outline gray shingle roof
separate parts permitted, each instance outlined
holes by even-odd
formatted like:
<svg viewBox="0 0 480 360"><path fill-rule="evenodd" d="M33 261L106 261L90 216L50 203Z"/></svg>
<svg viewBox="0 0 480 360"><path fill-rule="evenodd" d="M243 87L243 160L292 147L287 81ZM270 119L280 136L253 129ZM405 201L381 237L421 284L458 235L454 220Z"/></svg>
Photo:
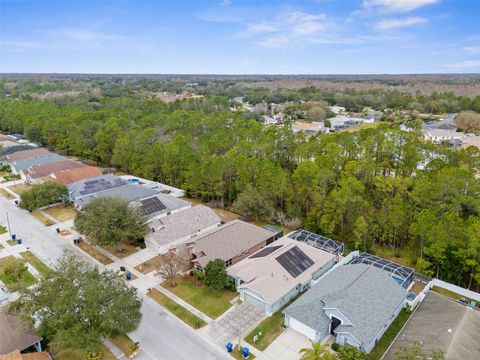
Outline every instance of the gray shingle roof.
<svg viewBox="0 0 480 360"><path fill-rule="evenodd" d="M330 319L325 315L324 308L337 308L353 325L340 325L336 331L349 333L364 346L368 345L382 328L405 298L407 294L406 290L396 283L387 272L377 268L363 264L341 265L328 274L302 296L284 310L285 314L320 332L330 323Z"/></svg>
<svg viewBox="0 0 480 360"><path fill-rule="evenodd" d="M200 231L213 225L218 224L222 221L215 212L209 207L202 205L198 205L188 209L184 210L156 220L149 224L149 227L155 229L155 232L150 232L144 239L160 246L164 246L184 237L196 234Z"/></svg>
<svg viewBox="0 0 480 360"><path fill-rule="evenodd" d="M57 154L50 154L42 156L41 156L23 159L21 160L15 161L11 164L14 169L18 172L20 171L36 165L58 162L59 161L66 160L68 159L64 157Z"/></svg>

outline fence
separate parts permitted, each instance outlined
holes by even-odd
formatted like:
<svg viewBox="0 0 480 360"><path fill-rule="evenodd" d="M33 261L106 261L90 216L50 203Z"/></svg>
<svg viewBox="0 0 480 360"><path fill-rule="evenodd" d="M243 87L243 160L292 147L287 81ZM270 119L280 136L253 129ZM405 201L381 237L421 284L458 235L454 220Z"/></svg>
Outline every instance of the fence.
<svg viewBox="0 0 480 360"><path fill-rule="evenodd" d="M463 296L474 300L478 302L480 302L480 294L476 292L454 285L438 279L433 279L430 284L431 284L431 287L436 286L445 289Z"/></svg>

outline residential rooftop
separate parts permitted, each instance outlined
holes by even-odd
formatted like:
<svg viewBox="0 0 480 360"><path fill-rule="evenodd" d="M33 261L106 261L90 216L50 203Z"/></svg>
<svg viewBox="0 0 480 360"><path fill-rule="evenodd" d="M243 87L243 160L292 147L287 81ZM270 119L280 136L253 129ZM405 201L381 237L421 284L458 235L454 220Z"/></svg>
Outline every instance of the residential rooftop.
<svg viewBox="0 0 480 360"><path fill-rule="evenodd" d="M275 235L272 231L238 220L234 220L223 225L195 239L194 249L198 256L195 260L199 262L203 268L211 260L218 258L222 259L226 261L233 258L266 241Z"/></svg>
<svg viewBox="0 0 480 360"><path fill-rule="evenodd" d="M363 347L368 346L396 310L403 302L407 294L406 290L395 282L388 273L378 268L363 264L340 265L324 276L308 291L283 311L287 315L320 332L332 322L325 313L324 308L335 308L344 315L352 325L341 324L334 331L350 333L359 343Z"/></svg>
<svg viewBox="0 0 480 360"><path fill-rule="evenodd" d="M12 163L12 162L30 158L46 155L53 154L52 152L45 148L39 148L33 149L31 148L23 149L29 145L16 145L22 150L7 154L3 157L5 158L7 162Z"/></svg>
<svg viewBox="0 0 480 360"><path fill-rule="evenodd" d="M198 205L188 209L154 220L149 224L149 228L154 230L145 236L145 241L150 242L159 247L165 246L173 243L177 240L195 235L202 230L220 223L221 221L220 217L209 207L202 205Z"/></svg>
<svg viewBox="0 0 480 360"><path fill-rule="evenodd" d="M24 170L25 173L29 178L36 179L48 176L55 172L58 172L72 169L77 168L85 167L85 165L73 160L66 159L66 160L51 163L36 165Z"/></svg>
<svg viewBox="0 0 480 360"><path fill-rule="evenodd" d="M34 331L23 322L19 315L8 313L8 310L5 306L0 309L0 354L7 354L18 350L22 351L42 340L40 336L35 335Z"/></svg>
<svg viewBox="0 0 480 360"><path fill-rule="evenodd" d="M46 164L66 160L66 158L57 154L50 154L44 155L17 160L11 163L11 166L18 172L26 169L36 165Z"/></svg>
<svg viewBox="0 0 480 360"><path fill-rule="evenodd" d="M281 298L300 283L304 283L310 279L314 273L330 261L335 258L335 255L329 253L315 248L306 244L294 240L287 237L283 237L255 253L249 257L233 265L227 269L228 274L233 277L241 279L244 283L238 286L238 289L247 288L262 296L268 303L272 304ZM305 265L299 267L298 264L293 264L294 269L290 268L288 264L284 263L283 259L293 253L302 257L299 261ZM288 259L290 264L292 263L291 259Z"/></svg>
<svg viewBox="0 0 480 360"><path fill-rule="evenodd" d="M102 171L95 167L91 166L87 166L82 164L82 166L80 167L65 170L55 171L49 176L55 181L61 184L67 185L75 182L94 177L102 175Z"/></svg>

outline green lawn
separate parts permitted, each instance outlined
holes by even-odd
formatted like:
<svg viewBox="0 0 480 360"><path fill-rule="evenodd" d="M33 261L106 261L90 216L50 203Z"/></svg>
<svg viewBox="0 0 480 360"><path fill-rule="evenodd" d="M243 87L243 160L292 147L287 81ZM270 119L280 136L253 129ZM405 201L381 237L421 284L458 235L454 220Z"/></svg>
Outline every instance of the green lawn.
<svg viewBox="0 0 480 360"><path fill-rule="evenodd" d="M72 219L74 219L77 214L77 211L72 204L59 204L54 206L43 209L44 212L56 219L60 222L63 222Z"/></svg>
<svg viewBox="0 0 480 360"><path fill-rule="evenodd" d="M35 277L27 270L22 273L22 277L20 280L10 275L5 274L3 270L3 262L7 260L10 257L2 258L2 262L0 264L0 279L4 284L10 292L14 292L18 290L23 287L28 287L36 283Z"/></svg>
<svg viewBox="0 0 480 360"><path fill-rule="evenodd" d="M156 289L152 289L148 295L148 296L167 309L173 314L193 328L197 329L206 325L205 321L189 311L166 296Z"/></svg>
<svg viewBox="0 0 480 360"><path fill-rule="evenodd" d="M280 312L276 312L270 317L266 319L261 323L245 337L246 341L254 346L258 349L262 351L266 349L282 332L284 328L284 315ZM263 332L259 339L255 343L253 340L254 336L258 334L259 332Z"/></svg>
<svg viewBox="0 0 480 360"><path fill-rule="evenodd" d="M34 267L40 274L44 276L50 273L51 269L32 253L30 252L23 252L19 254Z"/></svg>
<svg viewBox="0 0 480 360"><path fill-rule="evenodd" d="M31 215L41 222L43 224L46 226L52 226L50 225L56 224L54 222L45 216L42 212L38 210L33 210L35 211L32 211Z"/></svg>
<svg viewBox="0 0 480 360"><path fill-rule="evenodd" d="M15 199L15 196L9 192L2 188L0 188L0 195L4 196L7 200L10 200Z"/></svg>
<svg viewBox="0 0 480 360"><path fill-rule="evenodd" d="M395 338L410 316L412 314L408 313L403 309L387 330L383 335L367 358L370 360L379 360L383 355L386 351Z"/></svg>
<svg viewBox="0 0 480 360"><path fill-rule="evenodd" d="M125 334L120 334L120 335L113 337L109 338L128 358L134 352L138 349L138 345L137 345Z"/></svg>
<svg viewBox="0 0 480 360"><path fill-rule="evenodd" d="M177 277L176 282L178 286L172 287L164 281L161 285L185 301L213 319L214 319L224 313L227 309L231 307L230 301L237 296L238 293L227 290L217 290L211 289L205 286L199 286L195 285L187 279L183 277Z"/></svg>
<svg viewBox="0 0 480 360"><path fill-rule="evenodd" d="M15 193L20 196L21 195L26 191L30 189L31 187L31 186L23 184L16 184L18 185L13 185L8 188Z"/></svg>
<svg viewBox="0 0 480 360"><path fill-rule="evenodd" d="M17 240L9 239L10 240L6 240L7 244L11 245L9 246L14 246L18 244L18 241Z"/></svg>
<svg viewBox="0 0 480 360"><path fill-rule="evenodd" d="M1 226L0 227L0 235L6 233L7 231L5 227Z"/></svg>

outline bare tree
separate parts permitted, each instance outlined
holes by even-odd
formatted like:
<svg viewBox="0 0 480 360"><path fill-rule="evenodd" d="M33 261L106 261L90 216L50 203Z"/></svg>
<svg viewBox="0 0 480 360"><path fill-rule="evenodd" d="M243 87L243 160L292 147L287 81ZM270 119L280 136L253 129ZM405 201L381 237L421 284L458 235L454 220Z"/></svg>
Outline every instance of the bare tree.
<svg viewBox="0 0 480 360"><path fill-rule="evenodd" d="M183 257L176 254L172 252L170 252L163 256L163 260L161 264L157 268L155 272L155 276L163 277L164 279L169 280L172 287L176 286L175 280L176 276L180 274L185 271L188 266L187 260Z"/></svg>

